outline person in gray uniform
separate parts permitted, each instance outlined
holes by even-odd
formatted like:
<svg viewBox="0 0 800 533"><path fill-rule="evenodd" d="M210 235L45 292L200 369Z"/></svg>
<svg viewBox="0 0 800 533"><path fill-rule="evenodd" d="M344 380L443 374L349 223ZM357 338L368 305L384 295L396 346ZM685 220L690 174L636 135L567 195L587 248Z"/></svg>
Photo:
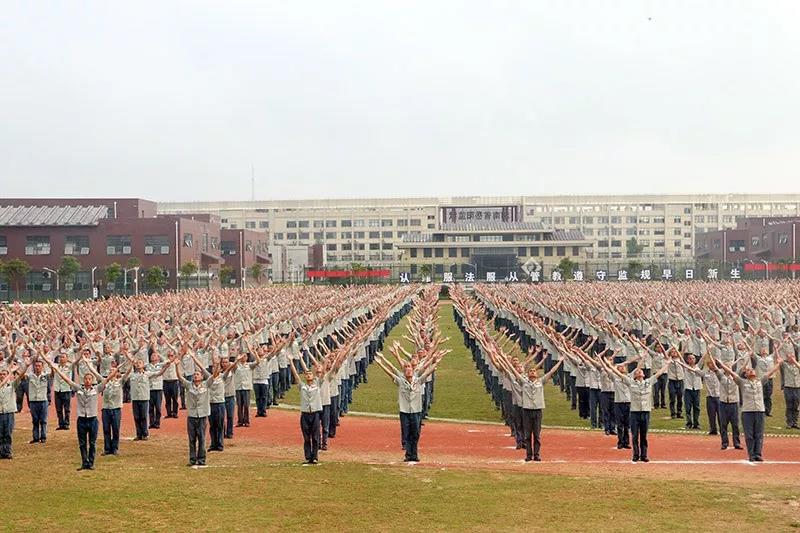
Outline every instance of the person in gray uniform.
<svg viewBox="0 0 800 533"><path fill-rule="evenodd" d="M0 367L0 459L12 459L12 437L15 419L16 407L16 389L20 380L20 375L15 375L18 368L16 363L12 363L9 367Z"/></svg>
<svg viewBox="0 0 800 533"><path fill-rule="evenodd" d="M742 423L748 455L749 462L762 462L765 417L764 384L769 382L782 365L782 360L779 356L775 365L763 375L759 377L754 369L748 366L744 370L744 379L732 371L728 366L722 363L720 365L724 372L739 385L741 392Z"/></svg>
<svg viewBox="0 0 800 533"><path fill-rule="evenodd" d="M784 361L781 368L783 385L783 390L786 407L785 406L786 427L789 429L800 429L798 426L798 414L800 410L800 365L795 355L788 355Z"/></svg>
<svg viewBox="0 0 800 533"><path fill-rule="evenodd" d="M187 407L187 430L189 445L189 466L204 466L206 462L206 456L205 437L210 409L210 387L219 375L219 368L216 368L214 374L210 374L200 365L196 365L191 382L183 376L181 365L176 365L177 377L185 389L185 396Z"/></svg>
<svg viewBox="0 0 800 533"><path fill-rule="evenodd" d="M300 408L301 412L300 423L304 441L305 464L317 464L320 441L320 429L322 406L320 383L311 370L305 368L303 380L293 365L289 365L293 376L300 388Z"/></svg>

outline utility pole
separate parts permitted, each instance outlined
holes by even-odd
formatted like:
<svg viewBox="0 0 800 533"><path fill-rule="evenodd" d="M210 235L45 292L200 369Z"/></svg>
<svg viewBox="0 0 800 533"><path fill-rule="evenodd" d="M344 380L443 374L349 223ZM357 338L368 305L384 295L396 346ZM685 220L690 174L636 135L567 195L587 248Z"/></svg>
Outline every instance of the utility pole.
<svg viewBox="0 0 800 533"><path fill-rule="evenodd" d="M254 167L251 163L251 201L255 201L255 184L254 171Z"/></svg>

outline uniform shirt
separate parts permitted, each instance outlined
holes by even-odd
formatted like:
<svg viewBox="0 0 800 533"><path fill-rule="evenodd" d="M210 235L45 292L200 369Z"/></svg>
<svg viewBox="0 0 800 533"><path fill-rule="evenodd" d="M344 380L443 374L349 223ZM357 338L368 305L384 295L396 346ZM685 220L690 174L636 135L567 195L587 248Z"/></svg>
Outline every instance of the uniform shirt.
<svg viewBox="0 0 800 533"><path fill-rule="evenodd" d="M58 373L54 373L54 379L53 386L55 392L70 392L73 390L71 385L62 379ZM73 365L68 363L65 365L58 365L57 368L65 375L69 377L72 373Z"/></svg>
<svg viewBox="0 0 800 533"><path fill-rule="evenodd" d="M178 379L177 374L176 367L174 364L170 364L165 372L164 372L162 381L174 381ZM166 360L166 356L162 356L162 361ZM163 363L159 363L159 365L165 364ZM162 366L159 366L159 371ZM163 389L163 384L162 387Z"/></svg>
<svg viewBox="0 0 800 533"><path fill-rule="evenodd" d="M739 403L739 386L736 381L721 370L717 370L717 375L720 385L720 402L729 403Z"/></svg>
<svg viewBox="0 0 800 533"><path fill-rule="evenodd" d="M87 389L82 385L78 386L76 385L71 388L75 391L77 414L77 418L96 418L98 409L98 392L102 390L102 385L94 385Z"/></svg>
<svg viewBox="0 0 800 533"><path fill-rule="evenodd" d="M16 413L16 399L15 386L13 382L10 382L0 388L0 414L12 414Z"/></svg>
<svg viewBox="0 0 800 533"><path fill-rule="evenodd" d="M622 379L615 375L612 375L611 378L613 379L614 389L614 403L631 403L631 392L630 388Z"/></svg>
<svg viewBox="0 0 800 533"><path fill-rule="evenodd" d="M523 392L523 388L519 381L513 379L509 379L508 383L510 387L511 391L512 399L512 404L516 406L523 407L524 402L523 398L524 394Z"/></svg>
<svg viewBox="0 0 800 533"><path fill-rule="evenodd" d="M38 377L32 372L28 374L28 389L29 401L47 401L47 389L49 378L49 374L43 371Z"/></svg>
<svg viewBox="0 0 800 533"><path fill-rule="evenodd" d="M205 380L201 381L199 385L180 376L180 380L184 386L187 411L187 416L194 418L202 418L210 416L210 397L209 386L214 379L210 377Z"/></svg>
<svg viewBox="0 0 800 533"><path fill-rule="evenodd" d="M422 410L422 392L423 386L416 378L412 377L411 383L403 375L395 375L395 381L398 386L398 395L399 411L402 413L420 413Z"/></svg>
<svg viewBox="0 0 800 533"><path fill-rule="evenodd" d="M716 373L709 370L702 371L702 378L708 392L708 396L710 397L719 399L721 386L720 381Z"/></svg>
<svg viewBox="0 0 800 533"><path fill-rule="evenodd" d="M630 390L631 403L630 412L650 412L652 409L652 379L650 378L639 381L626 376L623 380L628 386Z"/></svg>
<svg viewBox="0 0 800 533"><path fill-rule="evenodd" d="M170 372L170 369L174 372L174 365L170 365L170 367L163 375L155 376L160 372L163 367L163 363L158 363L154 364L147 364L145 368L146 372L154 376L150 378L150 390L163 390L163 382L165 378L166 374Z"/></svg>
<svg viewBox="0 0 800 533"><path fill-rule="evenodd" d="M134 371L130 377L130 389L131 399L134 401L149 401L150 397L150 373L146 371L142 372Z"/></svg>
<svg viewBox="0 0 800 533"><path fill-rule="evenodd" d="M226 379L224 374L219 374L217 377L209 380L209 402L213 404L225 403L225 385Z"/></svg>
<svg viewBox="0 0 800 533"><path fill-rule="evenodd" d="M129 375L127 378L120 378L109 380L102 392L103 396L102 407L104 409L121 409L123 401L122 393L123 385L130 377Z"/></svg>
<svg viewBox="0 0 800 533"><path fill-rule="evenodd" d="M305 383L300 383L300 408L302 413L310 413L322 411L322 404L320 387L318 379L314 379L311 384Z"/></svg>
<svg viewBox="0 0 800 533"><path fill-rule="evenodd" d="M766 375L774 364L775 364L773 354L769 354L766 356L755 355L755 360L754 371L755 369L758 378L761 378Z"/></svg>
<svg viewBox="0 0 800 533"><path fill-rule="evenodd" d="M225 398L231 397L235 397L235 370L227 374L227 377L223 372L224 380L224 394Z"/></svg>
<svg viewBox="0 0 800 533"><path fill-rule="evenodd" d="M266 358L262 358L260 361L256 361L249 363L249 366L252 371L252 379L253 383L264 384L268 384L270 379L270 373L269 364Z"/></svg>
<svg viewBox="0 0 800 533"><path fill-rule="evenodd" d="M522 393L522 407L525 409L545 409L545 400L543 390L543 384L541 379L530 380L529 378L523 377L518 384L521 385Z"/></svg>
<svg viewBox="0 0 800 533"><path fill-rule="evenodd" d="M242 365L238 365L234 374L235 390L252 390L252 372L249 365Z"/></svg>
<svg viewBox="0 0 800 533"><path fill-rule="evenodd" d="M784 387L795 388L800 387L800 369L796 365L785 362L782 365L782 373L784 381Z"/></svg>
<svg viewBox="0 0 800 533"><path fill-rule="evenodd" d="M683 380L684 384L684 390L695 390L699 391L702 390L702 374L700 370L692 366L693 370L687 370L684 372L684 376Z"/></svg>
<svg viewBox="0 0 800 533"><path fill-rule="evenodd" d="M673 380L682 381L685 375L684 368L677 362L670 359L670 360L667 372L669 380Z"/></svg>
<svg viewBox="0 0 800 533"><path fill-rule="evenodd" d="M769 381L765 377L753 380L747 379L742 379L737 377L741 390L741 395L742 399L741 408L741 412L765 412L763 394L763 384Z"/></svg>
<svg viewBox="0 0 800 533"><path fill-rule="evenodd" d="M326 378L321 380L320 387L320 391L321 401L323 406L331 405L330 385L330 380Z"/></svg>

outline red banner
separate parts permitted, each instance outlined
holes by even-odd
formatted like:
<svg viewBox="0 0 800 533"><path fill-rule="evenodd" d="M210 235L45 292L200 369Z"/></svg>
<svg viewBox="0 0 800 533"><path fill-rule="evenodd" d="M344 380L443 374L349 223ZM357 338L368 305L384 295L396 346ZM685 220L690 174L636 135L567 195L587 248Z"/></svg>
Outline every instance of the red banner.
<svg viewBox="0 0 800 533"><path fill-rule="evenodd" d="M800 271L800 264L792 263L793 264L775 263L744 263L744 270L747 272L762 272L768 269L771 272L795 272Z"/></svg>

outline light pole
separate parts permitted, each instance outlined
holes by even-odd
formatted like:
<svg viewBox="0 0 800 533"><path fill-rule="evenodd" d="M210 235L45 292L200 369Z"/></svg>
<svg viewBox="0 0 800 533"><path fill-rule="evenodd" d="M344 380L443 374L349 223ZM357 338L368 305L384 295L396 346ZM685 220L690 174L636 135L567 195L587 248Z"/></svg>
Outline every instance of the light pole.
<svg viewBox="0 0 800 533"><path fill-rule="evenodd" d="M95 283L95 271L96 271L98 267L95 266L91 268L91 284L94 289Z"/></svg>
<svg viewBox="0 0 800 533"><path fill-rule="evenodd" d="M59 283L59 276L57 271L43 266L43 270L55 275L56 279L56 292L57 294L60 290Z"/></svg>
<svg viewBox="0 0 800 533"><path fill-rule="evenodd" d="M241 267L241 288L244 289L246 285L246 269L245 267Z"/></svg>
<svg viewBox="0 0 800 533"><path fill-rule="evenodd" d="M761 260L761 261L765 266L765 280L769 280L769 272L768 270L769 266L769 262L766 260Z"/></svg>
<svg viewBox="0 0 800 533"><path fill-rule="evenodd" d="M135 294L138 295L138 278L139 266L131 268L125 268L123 278L123 292L125 292L127 288L127 276L129 272L133 271L135 274L134 278Z"/></svg>

